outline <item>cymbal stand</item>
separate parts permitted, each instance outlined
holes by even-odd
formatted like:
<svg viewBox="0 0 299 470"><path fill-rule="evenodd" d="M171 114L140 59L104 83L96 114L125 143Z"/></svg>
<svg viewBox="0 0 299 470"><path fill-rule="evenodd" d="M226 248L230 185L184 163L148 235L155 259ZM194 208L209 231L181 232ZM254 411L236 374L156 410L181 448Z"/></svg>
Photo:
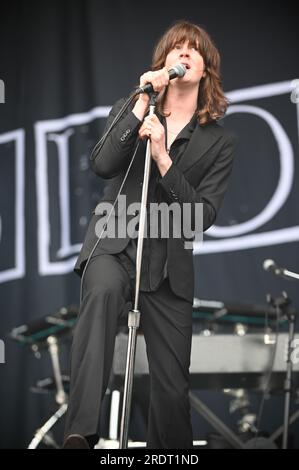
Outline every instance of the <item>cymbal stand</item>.
<svg viewBox="0 0 299 470"><path fill-rule="evenodd" d="M56 387L55 400L59 407L57 411L43 424L41 428L37 429L34 436L32 440L28 446L28 449L36 449L43 440L46 444L50 444L55 447L55 442L51 439L49 440L48 432L50 431L59 419L66 413L67 409L67 405L68 397L64 390L61 371L59 360L59 350L58 341L55 336L49 336L47 339L48 346L48 350L50 354L53 370L55 383Z"/></svg>

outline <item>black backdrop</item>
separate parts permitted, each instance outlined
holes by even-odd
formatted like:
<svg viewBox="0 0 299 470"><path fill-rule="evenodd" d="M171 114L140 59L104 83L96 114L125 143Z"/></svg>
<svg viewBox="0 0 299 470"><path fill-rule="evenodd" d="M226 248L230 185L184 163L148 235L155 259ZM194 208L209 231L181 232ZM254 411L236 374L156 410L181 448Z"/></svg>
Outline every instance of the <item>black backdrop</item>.
<svg viewBox="0 0 299 470"><path fill-rule="evenodd" d="M285 288L298 309L299 296L296 284L274 278L262 270L262 259L271 258L295 271L299 269L298 243L299 237L298 214L298 107L295 94L291 94L293 80L298 78L298 23L290 2L232 2L174 1L150 2L151 8L144 9L138 1L57 0L29 1L12 1L0 4L0 79L5 83L5 103L0 105L0 290L1 338L5 344L5 364L0 364L1 384L0 396L1 414L0 447L26 447L34 431L53 408L52 398L32 394L29 389L37 380L49 374L50 362L46 355L39 361L5 336L12 328L53 312L65 305L78 304L80 282L71 270L91 212L102 192L103 182L92 174L88 167L89 152L102 130L107 109L121 96L128 94L138 81L139 75L149 68L153 44L172 21L184 18L203 25L210 33L221 51L224 88L231 100L231 112L225 119L225 125L239 135L238 150L230 187L214 231L206 235L206 242L200 255L195 256L197 297L236 302L265 302L266 293L278 294ZM265 419L270 430L282 422L282 400L267 403ZM225 405L210 392L206 396L212 407L221 414ZM196 437L204 436L205 423L193 416Z"/></svg>

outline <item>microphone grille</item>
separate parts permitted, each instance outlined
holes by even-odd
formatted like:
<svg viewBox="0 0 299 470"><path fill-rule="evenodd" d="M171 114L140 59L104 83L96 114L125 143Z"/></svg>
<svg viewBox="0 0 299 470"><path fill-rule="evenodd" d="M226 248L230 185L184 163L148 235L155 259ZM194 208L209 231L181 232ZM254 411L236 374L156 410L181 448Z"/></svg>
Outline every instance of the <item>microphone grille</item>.
<svg viewBox="0 0 299 470"><path fill-rule="evenodd" d="M186 72L186 68L184 64L179 63L175 65L172 68L177 74L178 77L182 77L184 76Z"/></svg>

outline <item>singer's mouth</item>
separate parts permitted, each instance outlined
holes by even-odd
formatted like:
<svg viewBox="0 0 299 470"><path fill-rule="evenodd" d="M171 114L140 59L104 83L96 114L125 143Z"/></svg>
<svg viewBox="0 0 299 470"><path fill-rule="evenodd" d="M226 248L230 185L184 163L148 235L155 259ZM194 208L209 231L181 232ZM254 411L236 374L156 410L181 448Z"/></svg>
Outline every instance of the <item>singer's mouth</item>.
<svg viewBox="0 0 299 470"><path fill-rule="evenodd" d="M184 65L185 66L188 71L190 68L191 68L189 64L181 62L183 66Z"/></svg>

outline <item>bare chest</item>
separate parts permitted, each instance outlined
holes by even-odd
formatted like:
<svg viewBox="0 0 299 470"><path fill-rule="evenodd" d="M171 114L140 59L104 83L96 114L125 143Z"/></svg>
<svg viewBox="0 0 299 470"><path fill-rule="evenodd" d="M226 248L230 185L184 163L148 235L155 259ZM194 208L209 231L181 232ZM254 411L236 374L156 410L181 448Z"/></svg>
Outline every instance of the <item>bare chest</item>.
<svg viewBox="0 0 299 470"><path fill-rule="evenodd" d="M174 141L183 128L188 124L189 120L175 121L168 119L166 119L167 129L167 152L169 152L171 146Z"/></svg>

